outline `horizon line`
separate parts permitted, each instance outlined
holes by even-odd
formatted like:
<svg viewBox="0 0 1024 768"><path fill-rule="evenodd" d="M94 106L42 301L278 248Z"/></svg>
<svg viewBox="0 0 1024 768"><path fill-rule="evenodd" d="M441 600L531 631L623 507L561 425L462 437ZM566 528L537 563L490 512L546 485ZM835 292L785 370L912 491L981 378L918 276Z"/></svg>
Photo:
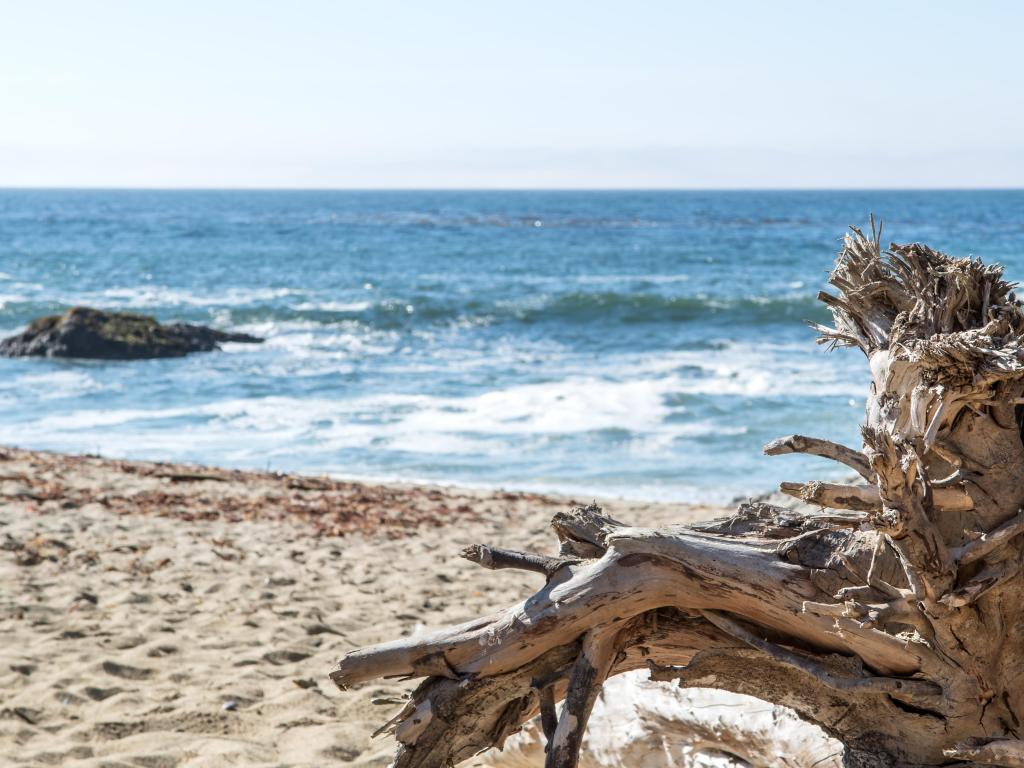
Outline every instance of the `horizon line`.
<svg viewBox="0 0 1024 768"><path fill-rule="evenodd" d="M883 186L879 187L787 186L692 187L646 186L572 187L476 186L397 186L391 187L295 186L163 186L85 185L0 185L0 192L38 191L183 192L503 192L721 192L973 192L1003 192L1024 191L1024 186Z"/></svg>

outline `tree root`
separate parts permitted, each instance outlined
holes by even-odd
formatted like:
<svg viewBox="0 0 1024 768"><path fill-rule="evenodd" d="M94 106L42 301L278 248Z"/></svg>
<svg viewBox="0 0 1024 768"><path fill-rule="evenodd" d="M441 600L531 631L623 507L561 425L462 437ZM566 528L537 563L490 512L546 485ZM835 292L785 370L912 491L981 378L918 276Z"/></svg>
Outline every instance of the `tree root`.
<svg viewBox="0 0 1024 768"><path fill-rule="evenodd" d="M825 343L860 347L868 360L872 381L860 451L796 434L767 444L768 455L799 452L826 457L857 471L866 484L782 483L782 492L822 507L822 513L804 514L762 503L744 504L732 519L655 530L626 526L593 505L557 514L552 523L560 545L556 557L475 546L463 556L488 568L517 568L544 574L547 583L518 605L460 625L348 653L330 675L341 689L386 676L426 677L387 728L399 741L397 768L442 768L497 745L538 712L548 741L547 768L574 767L594 698L607 677L647 666L653 678L733 691L785 705L844 743L846 765L940 766L953 759L1024 768L1020 735L1024 705L1024 604L1019 599L1024 558L1024 443L1018 410L1024 399L1024 311L998 267L946 256L920 244L895 246L883 254L873 220L871 238L854 229L845 241L829 280L841 295L820 295L833 312L834 328L819 327Z"/></svg>

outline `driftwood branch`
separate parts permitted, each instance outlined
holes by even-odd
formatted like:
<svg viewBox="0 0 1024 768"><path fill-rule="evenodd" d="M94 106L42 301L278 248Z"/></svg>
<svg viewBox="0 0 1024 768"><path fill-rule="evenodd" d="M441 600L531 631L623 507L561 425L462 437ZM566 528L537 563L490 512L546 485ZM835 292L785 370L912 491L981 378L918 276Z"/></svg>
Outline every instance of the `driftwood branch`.
<svg viewBox="0 0 1024 768"><path fill-rule="evenodd" d="M953 550L953 556L962 567L980 560L1015 537L1024 532L1024 512L1019 512L1016 516L1001 525L991 532L986 534L982 534L979 538Z"/></svg>
<svg viewBox="0 0 1024 768"><path fill-rule="evenodd" d="M561 715L549 745L545 768L576 768L584 732L597 695L611 668L618 650L616 628L598 628L588 632L583 640L581 652L577 658L570 675Z"/></svg>
<svg viewBox="0 0 1024 768"><path fill-rule="evenodd" d="M960 608L974 603L983 595L992 589L1013 579L1020 573L1021 568L1019 560L1015 559L989 565L972 577L961 587L949 592L940 598L940 602L950 608Z"/></svg>
<svg viewBox="0 0 1024 768"><path fill-rule="evenodd" d="M882 498L877 487L866 485L853 485L828 482L815 481L808 483L782 482L778 488L784 493L805 502L836 509L845 509L866 512L881 512L884 506ZM970 495L955 488L933 488L933 504L936 509L947 512L955 512L968 511L973 508L974 503Z"/></svg>
<svg viewBox="0 0 1024 768"><path fill-rule="evenodd" d="M836 509L845 509L863 512L878 512L882 510L882 502L876 487L864 485L851 485L836 483L815 481L810 483L784 482L780 483L779 490L788 495L805 502Z"/></svg>
<svg viewBox="0 0 1024 768"><path fill-rule="evenodd" d="M464 548L460 554L463 558L489 569L518 569L540 573L549 578L559 570L567 565L578 563L580 559L575 559L563 557L552 557L536 554L490 547L478 544Z"/></svg>
<svg viewBox="0 0 1024 768"><path fill-rule="evenodd" d="M763 447L764 454L772 456L796 453L803 453L833 460L841 463L856 471L863 479L870 483L875 483L875 473L871 468L865 455L850 448L826 440L799 435L792 435L774 440Z"/></svg>
<svg viewBox="0 0 1024 768"><path fill-rule="evenodd" d="M540 715L543 732L547 745L550 745L554 738L556 729L558 724L558 717L553 687L549 685L540 689L539 696Z"/></svg>

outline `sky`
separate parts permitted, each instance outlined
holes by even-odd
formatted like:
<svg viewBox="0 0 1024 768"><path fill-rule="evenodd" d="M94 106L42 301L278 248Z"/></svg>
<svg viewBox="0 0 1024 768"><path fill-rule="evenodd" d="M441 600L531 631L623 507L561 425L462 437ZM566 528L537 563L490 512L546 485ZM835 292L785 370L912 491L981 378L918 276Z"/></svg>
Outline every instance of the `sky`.
<svg viewBox="0 0 1024 768"><path fill-rule="evenodd" d="M160 2L0 0L0 186L363 188L796 188L1016 187L1024 185L1024 3L1008 1L748 1L454 1L180 0Z"/></svg>

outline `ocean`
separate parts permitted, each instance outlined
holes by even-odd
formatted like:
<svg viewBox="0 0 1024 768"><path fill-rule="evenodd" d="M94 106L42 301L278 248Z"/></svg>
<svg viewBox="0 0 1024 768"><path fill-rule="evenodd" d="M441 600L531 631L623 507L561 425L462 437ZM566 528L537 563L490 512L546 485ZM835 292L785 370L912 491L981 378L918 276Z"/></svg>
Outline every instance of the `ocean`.
<svg viewBox="0 0 1024 768"><path fill-rule="evenodd" d="M0 190L0 335L12 334L34 318L79 304L151 314L163 321L197 322L267 337L261 346L238 345L181 359L130 362L0 359L0 445L386 480L423 481L634 498L718 502L771 489L778 481L843 477L844 469L807 457L763 457L761 444L784 434L803 433L856 445L868 379L860 352L820 348L805 321L828 322L829 314L817 301L847 224L866 225L869 212L885 221L885 237L1004 263L1010 278L1024 278L1024 191L591 192L147 191Z"/></svg>

